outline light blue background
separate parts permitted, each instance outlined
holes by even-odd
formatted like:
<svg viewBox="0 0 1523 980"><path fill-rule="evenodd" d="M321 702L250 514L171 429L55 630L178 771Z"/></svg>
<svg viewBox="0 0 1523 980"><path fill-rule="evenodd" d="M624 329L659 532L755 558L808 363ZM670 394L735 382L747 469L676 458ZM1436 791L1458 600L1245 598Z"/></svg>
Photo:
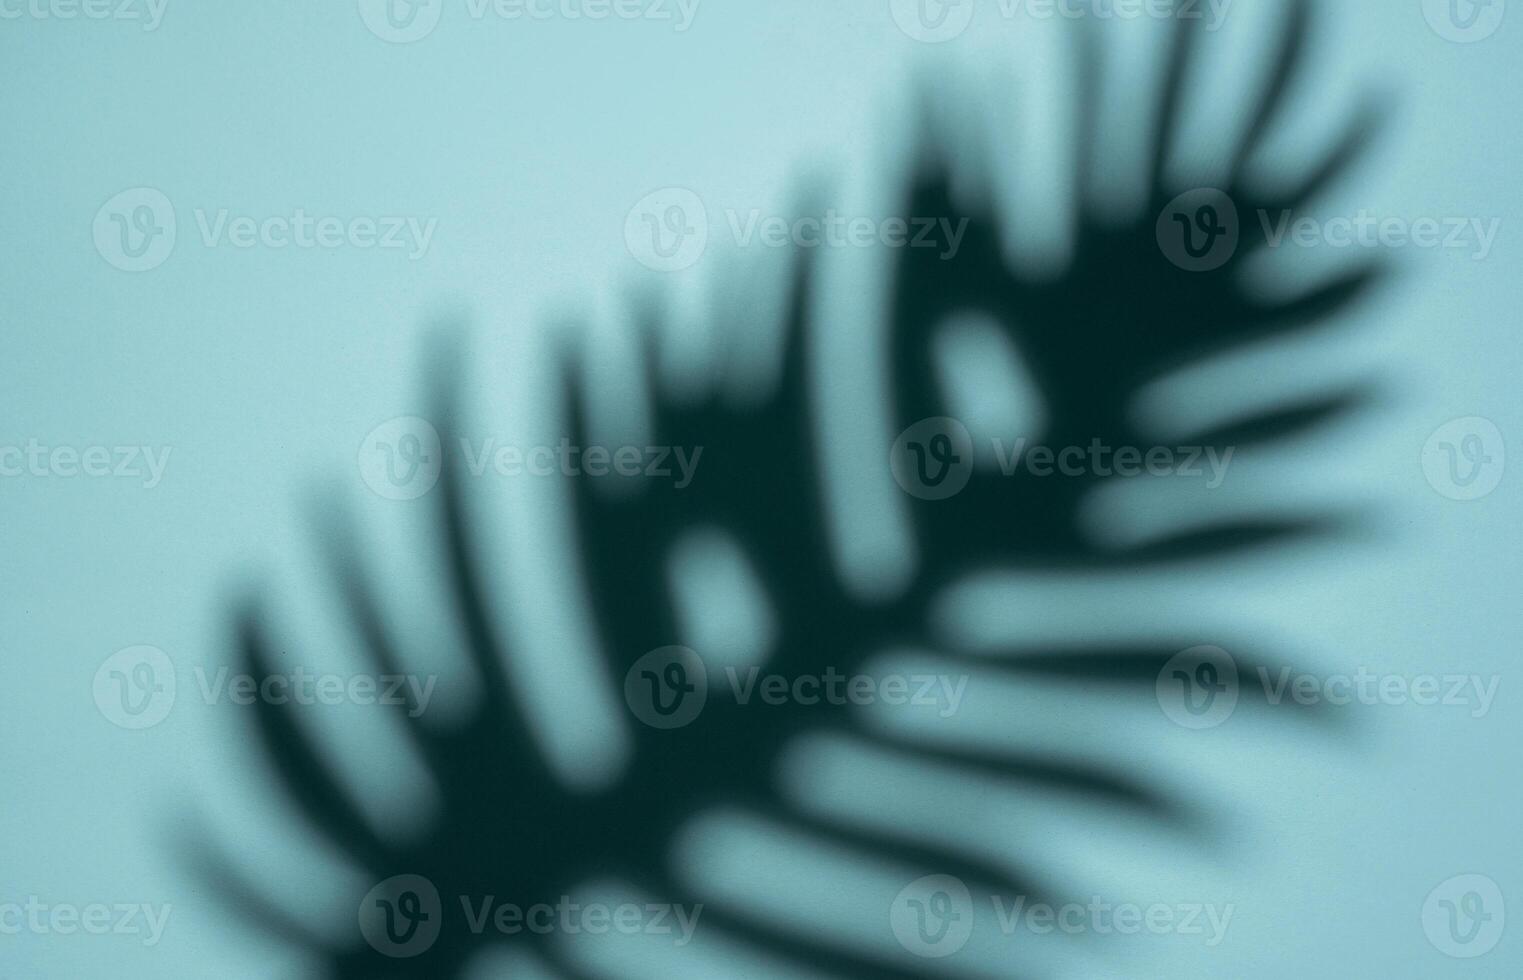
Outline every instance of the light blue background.
<svg viewBox="0 0 1523 980"><path fill-rule="evenodd" d="M1059 24L1000 18L984 4L970 33L935 50L900 33L883 2L705 2L685 34L662 22L472 21L454 0L435 34L409 46L379 41L348 2L170 3L162 25L25 18L0 22L0 444L172 446L167 478L152 491L121 479L0 479L0 901L172 903L164 942L148 949L132 936L0 936L0 974L20 977L279 976L297 963L284 949L238 927L172 857L187 824L209 818L238 857L290 868L280 887L299 905L336 893L316 845L265 792L236 708L192 703L190 667L227 662L226 600L253 578L286 590L312 663L344 664L344 636L315 593L309 506L318 486L347 497L363 512L399 596L429 580L419 511L373 497L358 477L354 453L370 428L419 411L420 337L429 317L465 308L473 321L470 395L495 434L544 424L534 407L546 319L583 314L617 336L629 288L651 280L625 249L624 215L649 190L693 187L711 207L782 213L801 173L821 173L850 202L902 123L911 78L1003 89L1008 125L1039 133L1007 192L1030 206L1031 234L1055 236L1054 205L1031 174L1063 177L1056 117ZM1274 499L1362 499L1377 503L1383 534L1136 588L1179 597L1210 622L1246 617L1332 669L1502 675L1497 705L1483 720L1446 708L1371 708L1364 737L1343 746L1266 727L1241 726L1203 738L1154 726L1143 763L1158 778L1230 803L1231 845L1212 857L1108 822L1061 824L1062 846L1092 877L1152 897L1237 904L1227 942L1210 952L1177 939L1133 942L1084 967L1084 976L1515 977L1523 960L1515 925L1487 958L1448 960L1425 941L1418 914L1431 887L1465 871L1491 875L1523 918L1518 568L1522 465L1483 501L1451 502L1426 484L1418 457L1431 431L1456 416L1488 417L1523 452L1519 343L1519 12L1485 43L1454 45L1430 32L1416 0L1351 0L1326 7L1310 80L1295 102L1308 148L1352 105L1361 80L1388 88L1398 108L1374 160L1329 195L1329 212L1502 219L1501 237L1487 261L1404 248L1395 256L1404 274L1331 340L1292 351L1272 376L1251 364L1215 381L1231 391L1303 384L1308 374L1380 373L1392 401L1271 464ZM267 217L300 208L312 214L437 217L433 246L419 262L393 251L206 248L197 235L195 208ZM90 699L93 673L111 651L141 643L164 648L180 667L181 701L164 725L134 734L108 724ZM136 276L113 269L94 249L91 221L107 198L136 185L160 188L177 208L179 244L164 266ZM538 714L572 777L595 780L618 762L618 728L589 721L589 704L545 698ZM366 739L362 712L332 713L333 745L374 753L356 776L381 801L410 771ZM580 642L574 618L541 614L523 628L549 693L577 662L547 653ZM1211 53L1229 92L1274 4L1243 5ZM715 246L694 269L661 282L694 311L727 268L767 259ZM556 505L548 489L510 487L490 498L548 514ZM1143 68L1158 25L1138 24L1112 38ZM520 548L503 566L520 594L535 551ZM535 519L502 513L505 537L533 536ZM1100 737L1098 751L1126 761L1135 742ZM867 465L883 458L868 434L850 442ZM1141 86L1111 93L1119 119ZM1292 135L1276 151L1293 162L1302 146ZM552 573L533 587L573 590Z"/></svg>

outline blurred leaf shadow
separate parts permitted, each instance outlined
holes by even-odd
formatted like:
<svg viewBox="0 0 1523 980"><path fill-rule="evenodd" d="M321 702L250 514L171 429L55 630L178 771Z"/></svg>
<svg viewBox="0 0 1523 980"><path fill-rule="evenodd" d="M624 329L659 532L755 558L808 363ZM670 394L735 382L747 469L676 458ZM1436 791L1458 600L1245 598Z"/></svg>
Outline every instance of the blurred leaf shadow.
<svg viewBox="0 0 1523 980"><path fill-rule="evenodd" d="M1126 770L1048 753L962 749L897 739L863 725L849 709L782 705L762 711L716 697L690 725L668 730L633 724L633 748L622 776L598 790L569 789L539 752L490 590L458 466L447 465L433 497L455 610L484 698L463 722L444 728L399 708L397 717L440 790L441 812L426 833L402 845L386 841L325 762L289 705L255 705L256 738L281 788L341 858L377 881L402 873L422 875L448 895L496 895L524 906L550 901L588 878L617 876L670 903L699 903L672 867L673 834L691 816L713 806L738 806L856 854L962 879L980 892L1061 901L1065 884L1038 873L1012 873L975 853L806 815L779 789L777 771L785 746L804 732L842 731L996 784L1061 789L1154 823L1199 823L1202 807ZM782 372L767 397L741 406L715 392L682 401L668 396L646 352L655 445L706 447L701 474L684 490L659 482L611 496L584 480L571 481L579 556L609 676L622 680L642 654L680 642L663 562L683 530L709 525L729 532L752 563L777 616L768 670L783 675L860 674L876 651L897 645L940 646L929 623L943 590L981 569L1102 570L1145 576L1162 564L1205 561L1340 530L1347 518L1318 514L1246 517L1130 549L1099 545L1082 528L1080 506L1103 476L1047 479L974 470L960 493L946 501L907 497L919 562L912 582L892 597L862 598L844 584L833 560L819 459L822 428L809 380L821 370L806 339L817 277L814 254L799 250L790 276ZM1200 29L1180 19L1158 100L1143 218L1120 222L1093 207L1098 81L1104 67L1091 35L1081 44L1081 90L1075 93L1081 211L1072 260L1057 276L1027 279L1013 270L1002 245L1008 220L991 205L954 196L949 163L957 154L926 119L919 161L899 213L969 219L961 250L948 260L934 250L898 249L886 322L894 433L949 414L931 352L938 324L969 309L990 316L1028 365L1051 416L1051 445L1148 446L1128 410L1141 388L1175 369L1233 349L1322 327L1378 282L1382 267L1376 259L1288 299L1270 300L1245 285L1241 270L1256 252L1249 238L1221 268L1195 273L1172 263L1160 247L1155 219L1175 197L1163 173L1180 135L1181 98ZM352 941L340 944L285 909L207 834L192 844L193 859L243 917L307 953L333 978L461 976L485 940L467 930L445 928L427 950L412 958L387 957L363 942L346 907ZM1250 183L1245 169L1279 116L1306 53L1311 4L1292 3L1268 82L1253 105L1221 188L1243 214L1300 208L1344 172L1370 139L1380 113L1372 101L1356 114L1324 156L1272 189ZM947 654L979 669L1069 684L1076 699L1104 684L1148 692L1170 659L1199 640L1183 633L1176 639L1009 651L1006 657ZM804 970L856 979L924 976L934 965L887 947L877 954L791 930L742 908L705 903L705 927ZM408 659L384 624L353 526L336 508L324 539L350 623L379 673L404 674ZM1286 403L1199 437L1203 445L1240 446L1297 437L1358 407L1367 393L1356 386L1311 401ZM238 655L256 678L279 669L259 602L235 611ZM560 381L573 444L589 445L582 352L569 352ZM445 444L460 432L449 343L427 382ZM518 936L563 977L586 976L547 936ZM662 309L653 302L642 311L642 335L653 348ZM1281 711L1315 719L1316 711L1287 705Z"/></svg>

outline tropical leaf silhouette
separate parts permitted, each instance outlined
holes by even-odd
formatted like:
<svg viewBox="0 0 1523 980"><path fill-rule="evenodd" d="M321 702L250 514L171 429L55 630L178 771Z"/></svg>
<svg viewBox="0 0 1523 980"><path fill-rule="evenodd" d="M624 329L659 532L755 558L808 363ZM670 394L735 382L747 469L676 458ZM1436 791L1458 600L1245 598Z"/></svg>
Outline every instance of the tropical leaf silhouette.
<svg viewBox="0 0 1523 980"><path fill-rule="evenodd" d="M715 696L691 724L667 731L637 724L627 768L607 786L590 791L566 786L538 750L491 593L458 466L450 465L434 495L453 601L484 696L472 714L449 727L397 713L441 796L437 820L404 844L388 843L330 767L289 706L261 703L254 708L258 740L282 789L339 855L377 881L399 874L421 874L448 895L495 895L523 906L554 900L588 878L616 876L672 904L704 903L704 927L811 973L861 978L920 977L928 967L891 948L872 952L695 895L672 865L673 836L686 820L715 805L738 807L862 857L957 877L989 893L1061 898L1064 883L1006 868L968 849L804 812L779 785L779 761L798 735L823 731L846 734L915 760L1007 785L1063 788L1099 807L1126 808L1148 821L1192 821L1192 805L1120 767L1033 752L952 747L909 739L865 725L848 707L747 706ZM946 650L934 620L947 587L982 571L1105 569L1141 574L1161 562L1209 560L1334 527L1332 515L1252 516L1133 548L1097 543L1083 528L1080 505L1104 478L1042 479L975 469L961 493L948 500L909 499L919 562L912 581L889 597L864 598L844 583L832 555L820 460L824 419L811 395L810 378L821 369L807 340L816 279L813 253L803 250L789 279L782 369L766 397L741 403L714 391L696 398L671 397L655 368L656 304L643 311L654 444L705 447L702 471L690 487L651 482L628 494L605 494L589 480L573 480L575 536L608 673L620 681L646 652L681 642L665 564L674 542L690 528L717 527L731 535L752 564L777 620L766 670L785 676L862 673L878 650L904 645ZM1149 200L1140 217L1117 220L1094 205L1097 79L1105 65L1087 43L1078 96L1080 216L1071 262L1058 276L1024 277L1005 256L1007 217L986 201L953 193L949 147L931 124L899 213L969 219L962 248L951 260L931 250L898 249L887 322L893 433L949 413L931 349L939 326L954 313L984 313L1026 361L1049 412L1051 445L1148 445L1128 410L1142 389L1174 369L1224 351L1324 324L1377 281L1373 262L1288 299L1268 299L1246 284L1242 269L1257 251L1249 239L1222 268L1197 274L1172 265L1159 249L1155 220L1180 189L1167 186L1164 164L1179 139L1182 91L1200 28L1180 19L1160 92L1148 172ZM446 977L459 975L488 938L447 928L424 954L403 960L381 955L360 939L338 944L269 897L279 882L257 882L208 840L196 857L242 915L309 953L333 978ZM1246 168L1281 112L1306 51L1310 4L1293 3L1267 85L1251 107L1241 144L1229 148L1220 186L1244 213L1300 208L1344 171L1369 138L1378 113L1372 104L1357 114L1323 157L1277 187L1256 186ZM1077 699L1114 685L1150 690L1165 662L1200 639L1183 632L1175 640L1118 640L1098 646L1012 650L976 659L978 669L1067 683ZM353 627L378 673L405 673L406 653L388 632L355 534L341 523L328 557ZM1242 446L1299 435L1356 405L1358 390L1282 405L1198 439L1202 444ZM236 617L240 657L255 677L278 669L263 609L251 604ZM562 388L571 442L590 445L582 357L567 356ZM432 379L433 417L448 445L459 426L447 358ZM585 976L557 942L528 933L518 937L563 976ZM945 656L971 666L975 658L954 649Z"/></svg>

